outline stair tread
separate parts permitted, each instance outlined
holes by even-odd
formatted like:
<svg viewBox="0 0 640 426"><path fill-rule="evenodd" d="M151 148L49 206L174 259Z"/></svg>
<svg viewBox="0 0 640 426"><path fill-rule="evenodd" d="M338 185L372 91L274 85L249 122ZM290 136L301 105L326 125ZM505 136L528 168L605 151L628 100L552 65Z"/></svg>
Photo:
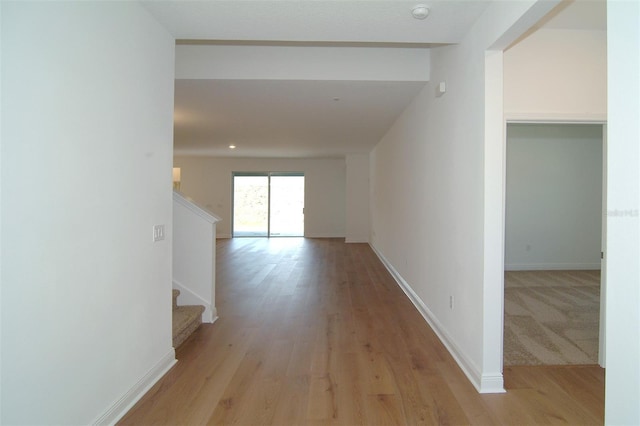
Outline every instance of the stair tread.
<svg viewBox="0 0 640 426"><path fill-rule="evenodd" d="M182 306L178 306L174 311L173 316L173 324L175 329L181 329L184 324L186 324L195 318L201 315L204 310L204 307L199 305L186 305Z"/></svg>
<svg viewBox="0 0 640 426"><path fill-rule="evenodd" d="M172 318L173 343L174 347L178 347L191 333L196 330L201 323L201 316L205 309L204 306L198 305L182 305L175 307L174 306Z"/></svg>

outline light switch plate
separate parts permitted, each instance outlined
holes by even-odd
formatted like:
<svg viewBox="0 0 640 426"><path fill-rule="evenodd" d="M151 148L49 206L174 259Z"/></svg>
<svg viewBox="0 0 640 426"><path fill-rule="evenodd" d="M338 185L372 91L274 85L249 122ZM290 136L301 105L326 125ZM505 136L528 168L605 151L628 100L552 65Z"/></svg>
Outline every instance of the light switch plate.
<svg viewBox="0 0 640 426"><path fill-rule="evenodd" d="M153 228L153 241L155 242L159 241L164 240L165 236L164 225L154 225Z"/></svg>

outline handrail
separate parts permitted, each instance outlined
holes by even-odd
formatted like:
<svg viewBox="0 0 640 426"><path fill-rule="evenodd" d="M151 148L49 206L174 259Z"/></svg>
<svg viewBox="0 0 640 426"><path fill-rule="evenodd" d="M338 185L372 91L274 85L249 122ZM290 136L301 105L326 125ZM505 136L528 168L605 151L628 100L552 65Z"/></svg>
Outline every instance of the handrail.
<svg viewBox="0 0 640 426"><path fill-rule="evenodd" d="M212 223L216 223L222 220L219 216L208 210L207 208L203 207L194 200L177 190L173 190L173 200L183 206L189 209L194 213L200 216L204 219Z"/></svg>

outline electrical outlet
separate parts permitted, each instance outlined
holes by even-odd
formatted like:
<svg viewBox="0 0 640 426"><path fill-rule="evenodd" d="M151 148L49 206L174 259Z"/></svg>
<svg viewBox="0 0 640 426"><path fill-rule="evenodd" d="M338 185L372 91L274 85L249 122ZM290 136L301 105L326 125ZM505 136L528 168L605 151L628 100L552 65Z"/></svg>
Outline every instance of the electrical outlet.
<svg viewBox="0 0 640 426"><path fill-rule="evenodd" d="M153 241L155 242L159 241L164 240L165 236L165 234L164 225L154 225L153 228Z"/></svg>
<svg viewBox="0 0 640 426"><path fill-rule="evenodd" d="M450 309L453 309L454 305L454 298L451 294L450 296L449 303Z"/></svg>

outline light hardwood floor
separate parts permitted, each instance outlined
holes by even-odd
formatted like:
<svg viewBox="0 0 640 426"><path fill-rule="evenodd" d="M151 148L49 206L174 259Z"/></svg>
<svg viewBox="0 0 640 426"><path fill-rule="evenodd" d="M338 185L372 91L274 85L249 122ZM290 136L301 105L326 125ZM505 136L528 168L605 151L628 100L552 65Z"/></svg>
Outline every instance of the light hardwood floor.
<svg viewBox="0 0 640 426"><path fill-rule="evenodd" d="M392 425L477 424L482 425L581 424L602 424L604 416L604 371L597 366L509 367L504 370L506 394L478 394L433 332L366 244L347 244L337 239L233 239L219 241L217 245L217 306L220 319L214 324L205 324L176 351L179 363L140 400L121 421L121 425L189 425L212 424L261 425Z"/></svg>

